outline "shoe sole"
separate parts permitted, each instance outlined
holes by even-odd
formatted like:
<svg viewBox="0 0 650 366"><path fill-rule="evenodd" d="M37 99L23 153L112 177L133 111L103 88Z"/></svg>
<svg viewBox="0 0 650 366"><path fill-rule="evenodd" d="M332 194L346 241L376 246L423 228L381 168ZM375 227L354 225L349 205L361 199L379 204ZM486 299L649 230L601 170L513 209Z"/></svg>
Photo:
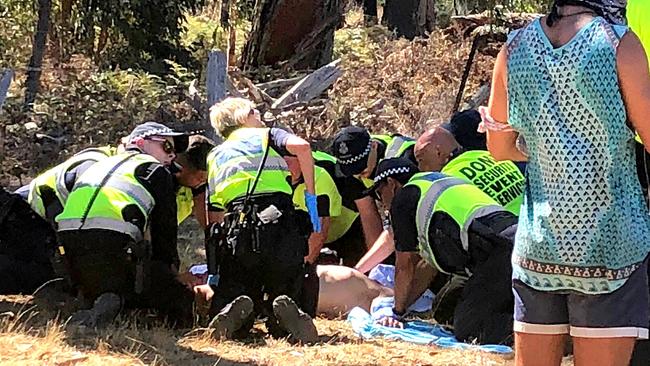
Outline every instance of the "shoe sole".
<svg viewBox="0 0 650 366"><path fill-rule="evenodd" d="M303 343L316 343L318 340L318 332L310 316L300 310L293 300L285 296L281 296L273 301L273 311L280 324L285 330L289 332L294 339Z"/></svg>
<svg viewBox="0 0 650 366"><path fill-rule="evenodd" d="M231 302L228 309L217 314L209 324L209 328L213 328L213 337L218 339L221 338L232 339L233 333L241 328L252 313L254 306L252 300L247 297L240 296Z"/></svg>

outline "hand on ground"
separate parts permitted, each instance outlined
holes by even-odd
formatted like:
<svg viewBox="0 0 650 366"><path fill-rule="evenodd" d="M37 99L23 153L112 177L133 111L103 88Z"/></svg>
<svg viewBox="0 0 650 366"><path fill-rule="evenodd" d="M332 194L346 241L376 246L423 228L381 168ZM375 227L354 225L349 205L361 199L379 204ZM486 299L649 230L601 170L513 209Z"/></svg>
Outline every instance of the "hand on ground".
<svg viewBox="0 0 650 366"><path fill-rule="evenodd" d="M398 328L403 329L404 327L404 323L392 317L387 316L375 321L380 325L394 328Z"/></svg>

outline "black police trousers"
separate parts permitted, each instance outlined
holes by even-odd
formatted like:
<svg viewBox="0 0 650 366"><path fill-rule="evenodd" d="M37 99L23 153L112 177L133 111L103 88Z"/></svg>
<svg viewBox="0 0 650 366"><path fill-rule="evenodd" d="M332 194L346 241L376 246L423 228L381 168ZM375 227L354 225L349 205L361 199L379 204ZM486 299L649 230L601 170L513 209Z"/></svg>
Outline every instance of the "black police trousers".
<svg viewBox="0 0 650 366"><path fill-rule="evenodd" d="M35 213L27 203L19 195L8 192L0 187L0 295L25 293L23 294L31 294L41 285L55 277L51 262L55 248L56 238L55 231L47 222Z"/></svg>
<svg viewBox="0 0 650 366"><path fill-rule="evenodd" d="M475 341L482 344L513 344L513 326L514 296L512 290L512 272L511 257L517 225L517 217L506 211L492 214L475 219L469 229L469 248L471 267L471 273L464 286L453 294L457 298L449 300L456 305L453 311L453 321L454 333L457 339L470 342Z"/></svg>
<svg viewBox="0 0 650 366"><path fill-rule="evenodd" d="M305 276L316 278L315 271L311 271L304 265L304 257L307 253L308 247L307 241L308 231L304 229L307 218L294 209L290 196L281 194L251 196L249 209L260 212L272 204L283 213L276 223L261 224L253 218L253 222L237 230L235 235L231 232L228 245L222 248L220 257L218 285L212 287L215 291L211 304L210 315L215 316L225 306L237 297L243 295L249 296L255 304L255 316L267 317L267 327L272 335L280 337L285 335L278 327L272 309L272 300L281 295L286 295L293 299L302 310L314 316L316 308L316 301L312 292L309 297L304 290ZM233 203L229 207L225 225L227 231L232 219L236 220L242 207L240 203ZM243 336L250 330L254 321L253 317L235 336Z"/></svg>
<svg viewBox="0 0 650 366"><path fill-rule="evenodd" d="M193 306L194 296L191 290L177 280L177 273L170 264L154 260L148 261L144 268L144 288L140 294L135 293L136 271L136 263L127 253L127 246L132 241L128 235L118 232L99 229L58 232L60 241L63 245L72 283L79 291L88 306L101 294L110 292L121 296L126 308L143 308L156 309L161 317L181 328L191 326L193 322Z"/></svg>

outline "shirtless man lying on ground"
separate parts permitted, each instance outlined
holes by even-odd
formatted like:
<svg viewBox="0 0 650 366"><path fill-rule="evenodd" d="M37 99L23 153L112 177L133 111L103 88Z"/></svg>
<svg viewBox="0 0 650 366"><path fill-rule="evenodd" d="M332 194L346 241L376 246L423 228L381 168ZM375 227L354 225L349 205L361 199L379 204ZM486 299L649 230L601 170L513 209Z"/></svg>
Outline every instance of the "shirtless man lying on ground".
<svg viewBox="0 0 650 366"><path fill-rule="evenodd" d="M377 282L370 279L358 271L349 267L333 265L319 265L316 270L319 281L319 293L317 311L318 315L329 318L336 318L345 315L353 308L358 306L369 312L373 300L378 297L389 297L393 296L393 290L383 286ZM194 286L195 293L197 294L197 301L209 303L214 293L209 285Z"/></svg>

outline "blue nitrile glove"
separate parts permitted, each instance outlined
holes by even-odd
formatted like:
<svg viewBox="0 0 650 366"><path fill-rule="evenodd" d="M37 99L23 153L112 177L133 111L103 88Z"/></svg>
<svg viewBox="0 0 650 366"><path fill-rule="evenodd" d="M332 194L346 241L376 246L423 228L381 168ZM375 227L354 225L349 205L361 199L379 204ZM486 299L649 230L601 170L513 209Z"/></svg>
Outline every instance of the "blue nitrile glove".
<svg viewBox="0 0 650 366"><path fill-rule="evenodd" d="M306 191L305 192L305 202L310 219L313 227L313 231L320 234L321 228L321 224L319 215L318 211L317 196Z"/></svg>

